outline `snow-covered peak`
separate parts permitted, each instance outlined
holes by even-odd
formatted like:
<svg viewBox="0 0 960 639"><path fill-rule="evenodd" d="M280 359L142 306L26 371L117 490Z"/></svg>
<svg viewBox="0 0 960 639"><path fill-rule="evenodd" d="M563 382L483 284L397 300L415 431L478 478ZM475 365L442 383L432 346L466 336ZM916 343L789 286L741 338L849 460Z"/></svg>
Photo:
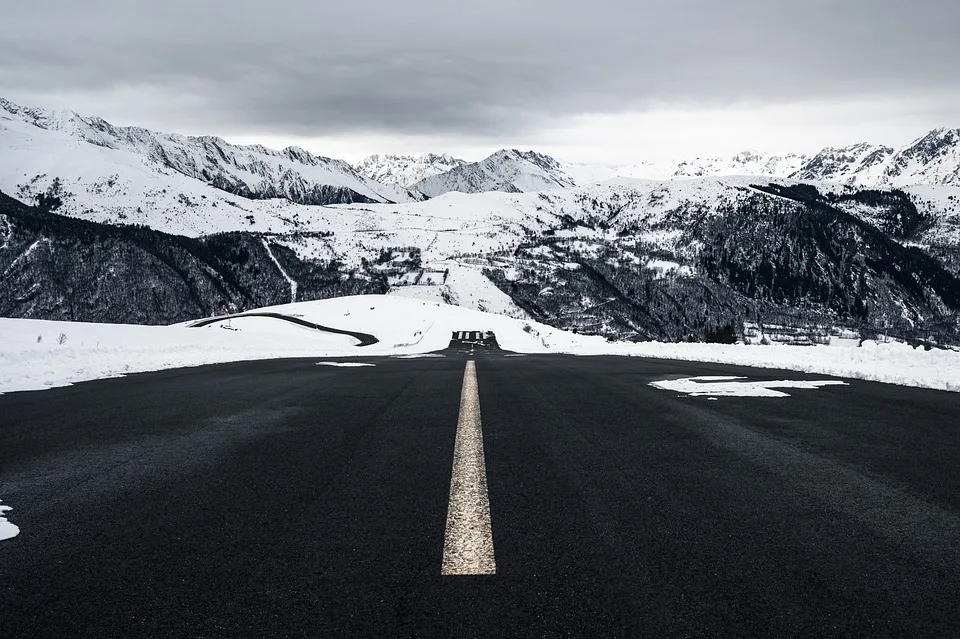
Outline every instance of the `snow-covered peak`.
<svg viewBox="0 0 960 639"><path fill-rule="evenodd" d="M359 173L369 178L385 184L392 184L405 188L409 188L414 184L429 177L443 173L467 163L466 161L447 154L437 154L430 153L419 156L405 155L377 154L366 157L354 167Z"/></svg>
<svg viewBox="0 0 960 639"><path fill-rule="evenodd" d="M830 181L843 183L867 181L872 183L878 179L883 165L895 151L891 147L862 142L841 148L827 147L811 158L792 176L797 179Z"/></svg>
<svg viewBox="0 0 960 639"><path fill-rule="evenodd" d="M899 149L867 143L862 143L840 148L826 148L815 156L792 177L799 179L841 182L853 186L886 186L901 187L920 184L960 186L960 129L937 128L911 143Z"/></svg>
<svg viewBox="0 0 960 639"><path fill-rule="evenodd" d="M552 157L532 151L521 151L514 149L505 149L496 152L480 162L464 164L444 173L427 178L416 183L410 187L431 197L454 191L465 193L476 193L494 191L513 193L539 191L577 186L576 182L564 171L562 165Z"/></svg>
<svg viewBox="0 0 960 639"><path fill-rule="evenodd" d="M960 186L960 129L939 128L934 130L896 153L890 160L885 169L882 183L899 186L911 184L935 184Z"/></svg>

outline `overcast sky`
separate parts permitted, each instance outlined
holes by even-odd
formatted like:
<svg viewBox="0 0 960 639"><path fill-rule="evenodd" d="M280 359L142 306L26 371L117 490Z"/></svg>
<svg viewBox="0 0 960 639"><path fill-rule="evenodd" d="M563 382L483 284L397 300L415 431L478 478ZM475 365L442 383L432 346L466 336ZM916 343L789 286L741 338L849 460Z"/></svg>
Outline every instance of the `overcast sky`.
<svg viewBox="0 0 960 639"><path fill-rule="evenodd" d="M746 149L807 151L864 140L901 145L937 126L960 126L960 36L960 3L955 0L607 0L81 0L0 0L0 96L22 104L74 110L115 122L191 134L216 134L233 141L302 146L314 152L354 161L371 152L450 152L474 160L502 147L532 148L572 160L624 163L647 158L710 156Z"/></svg>

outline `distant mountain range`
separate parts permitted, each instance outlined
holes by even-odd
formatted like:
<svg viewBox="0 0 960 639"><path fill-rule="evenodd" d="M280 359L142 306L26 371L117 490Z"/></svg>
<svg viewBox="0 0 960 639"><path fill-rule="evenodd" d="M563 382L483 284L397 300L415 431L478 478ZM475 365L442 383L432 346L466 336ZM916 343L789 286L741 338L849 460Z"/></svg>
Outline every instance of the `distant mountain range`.
<svg viewBox="0 0 960 639"><path fill-rule="evenodd" d="M900 149L869 143L825 149L812 156L745 151L725 158L698 158L665 162L644 161L621 167L564 162L534 151L503 149L480 161L470 162L445 154L369 156L355 166L294 147L278 151L258 145L234 145L214 136L196 137L159 133L138 127L117 127L98 117L85 117L72 112L22 107L0 97L0 188L9 193L25 188L33 192L48 187L52 177L39 170L47 163L36 156L54 153L59 157L60 180L74 188L99 189L98 180L111 174L109 163L135 168L144 191L160 175L173 171L244 199L284 199L300 204L407 202L451 192L528 192L588 185L619 177L662 180L733 175L748 175L834 182L861 187L901 187L919 184L960 186L960 129L936 129ZM95 148L119 152L109 158Z"/></svg>
<svg viewBox="0 0 960 639"><path fill-rule="evenodd" d="M827 148L811 158L791 177L807 180L834 181L854 186L886 186L899 187L921 184L960 186L960 130L941 128L933 131L903 148L895 149L886 146L863 143L839 149Z"/></svg>
<svg viewBox="0 0 960 639"><path fill-rule="evenodd" d="M301 204L400 202L411 201L422 197L392 185L382 184L361 174L345 161L315 156L295 146L277 152L258 145L238 146L212 136L196 137L159 133L138 127L117 127L98 117L85 117L69 111L54 111L22 107L0 98L0 188L11 193L31 182L34 189L57 177L72 190L105 188L128 189L132 196L149 190L153 184L164 184L171 172L208 184L222 191L249 199L283 198ZM49 175L50 153L57 155L57 176ZM27 178L26 182L11 183L18 178ZM119 180L108 180L115 173Z"/></svg>
<svg viewBox="0 0 960 639"><path fill-rule="evenodd" d="M899 150L867 145L825 150L813 157L744 153L725 159L637 165L623 169L568 163L532 151L502 150L477 163L440 155L411 158L381 156L362 163L378 180L345 163L291 147L282 151L230 144L218 138L157 133L64 112L28 109L0 100L0 193L0 247L0 316L164 324L216 312L361 292L387 292L506 313L613 339L717 339L753 322L795 327L835 327L960 343L960 183L957 178L958 132L940 129Z"/></svg>
<svg viewBox="0 0 960 639"><path fill-rule="evenodd" d="M599 165L566 163L533 151L500 150L480 162L467 162L444 155L406 156L371 156L357 166L357 170L371 178L394 184L433 197L451 191L474 193L489 191L526 192L589 185L617 177L625 177L655 180L744 175L836 182L852 186L869 187L901 187L919 184L960 186L960 129L937 129L901 149L866 143L840 148L827 148L812 156L797 154L778 155L757 151L745 151L729 157L654 162L646 161L615 168Z"/></svg>

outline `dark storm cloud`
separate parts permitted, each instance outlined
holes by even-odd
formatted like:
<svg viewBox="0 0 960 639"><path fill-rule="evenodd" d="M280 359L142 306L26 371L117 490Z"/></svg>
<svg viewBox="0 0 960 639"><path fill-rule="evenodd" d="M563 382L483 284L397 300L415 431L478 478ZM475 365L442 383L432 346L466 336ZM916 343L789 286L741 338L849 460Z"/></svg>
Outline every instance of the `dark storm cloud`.
<svg viewBox="0 0 960 639"><path fill-rule="evenodd" d="M956 59L960 58L960 39L954 35L960 12L957 0L812 0L802 3L755 0L591 0L489 0L472 6L436 1L311 0L237 1L51 0L5 4L0 32L0 95L96 95L148 86L151 104L129 104L131 120L139 108L163 114L170 123L195 122L227 129L318 136L347 132L509 134L568 115L617 112L667 103L719 106L734 101L772 102L868 95L891 96L957 89ZM197 106L194 112L177 111L185 95ZM170 97L170 108L155 101L157 95Z"/></svg>

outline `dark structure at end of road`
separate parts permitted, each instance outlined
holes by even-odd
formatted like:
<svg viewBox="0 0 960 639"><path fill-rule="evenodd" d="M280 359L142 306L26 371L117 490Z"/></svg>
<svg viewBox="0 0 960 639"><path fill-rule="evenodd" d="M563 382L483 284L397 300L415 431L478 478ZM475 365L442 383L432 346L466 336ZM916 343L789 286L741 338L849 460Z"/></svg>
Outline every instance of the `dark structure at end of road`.
<svg viewBox="0 0 960 639"><path fill-rule="evenodd" d="M489 352L503 352L497 341L495 334L491 331L453 331L448 349L462 353Z"/></svg>

